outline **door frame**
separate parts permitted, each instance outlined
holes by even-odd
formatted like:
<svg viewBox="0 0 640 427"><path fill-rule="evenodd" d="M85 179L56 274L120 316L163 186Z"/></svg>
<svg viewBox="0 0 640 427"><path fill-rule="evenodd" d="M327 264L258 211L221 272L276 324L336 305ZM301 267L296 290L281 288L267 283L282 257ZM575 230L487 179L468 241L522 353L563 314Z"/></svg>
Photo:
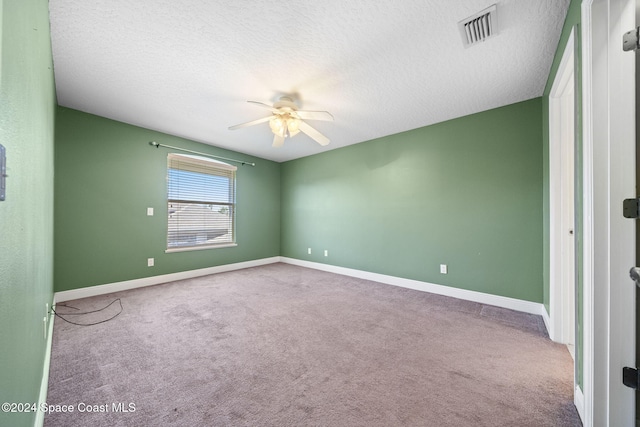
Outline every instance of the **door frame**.
<svg viewBox="0 0 640 427"><path fill-rule="evenodd" d="M575 294L575 274L571 284L566 279L575 269L575 240L568 235L568 229L574 229L574 213L575 197L572 190L567 187L574 183L575 137L575 71L574 67L576 30L574 26L569 36L549 96L549 179L550 199L549 203L550 253L549 266L550 276L549 285L550 289L549 312L550 339L567 345L571 336L575 336L575 304L569 293ZM571 101L570 107L566 104L567 96ZM570 316L571 311L574 315Z"/></svg>
<svg viewBox="0 0 640 427"><path fill-rule="evenodd" d="M635 263L635 221L622 218L622 199L635 197L635 55L622 51L621 38L623 33L635 27L635 0L583 0L581 9L583 104L583 274L583 358L584 426L635 426L635 392L621 384L621 371L623 366L635 366L635 318L635 285L629 280L628 271Z"/></svg>

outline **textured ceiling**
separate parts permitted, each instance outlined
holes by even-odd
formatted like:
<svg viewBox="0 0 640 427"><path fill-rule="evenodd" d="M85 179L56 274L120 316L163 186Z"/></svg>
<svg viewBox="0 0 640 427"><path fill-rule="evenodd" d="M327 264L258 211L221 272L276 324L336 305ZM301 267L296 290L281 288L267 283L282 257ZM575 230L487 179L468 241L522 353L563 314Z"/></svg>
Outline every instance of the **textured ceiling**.
<svg viewBox="0 0 640 427"><path fill-rule="evenodd" d="M463 48L457 22L495 3L491 0L311 0L216 0L49 0L56 86L59 105L276 161L286 161L541 96L543 91L570 0L498 0L498 35L470 48ZM246 100L274 103L282 94L296 94L302 109L330 111L335 118L335 122L308 122L331 139L331 144L323 148L303 133L287 140L282 148L271 148L272 136L267 123L234 131L227 127L271 114Z"/></svg>

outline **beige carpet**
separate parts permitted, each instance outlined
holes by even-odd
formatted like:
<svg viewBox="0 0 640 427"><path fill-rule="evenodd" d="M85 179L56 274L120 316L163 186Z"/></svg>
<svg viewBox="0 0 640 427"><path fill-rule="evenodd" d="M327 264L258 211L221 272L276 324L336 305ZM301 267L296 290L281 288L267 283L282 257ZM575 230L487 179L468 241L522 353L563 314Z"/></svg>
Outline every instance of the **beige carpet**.
<svg viewBox="0 0 640 427"><path fill-rule="evenodd" d="M120 297L124 312L109 322L87 327L75 326L56 318L47 402L51 405L73 405L74 413L47 413L45 426L550 426L576 426L581 424L572 401L572 360L566 348L547 339L541 317L284 264L270 265L64 303L75 308L58 307L58 313L96 310ZM67 316L71 321L87 323L111 317L120 309L117 303L103 311L85 316Z"/></svg>

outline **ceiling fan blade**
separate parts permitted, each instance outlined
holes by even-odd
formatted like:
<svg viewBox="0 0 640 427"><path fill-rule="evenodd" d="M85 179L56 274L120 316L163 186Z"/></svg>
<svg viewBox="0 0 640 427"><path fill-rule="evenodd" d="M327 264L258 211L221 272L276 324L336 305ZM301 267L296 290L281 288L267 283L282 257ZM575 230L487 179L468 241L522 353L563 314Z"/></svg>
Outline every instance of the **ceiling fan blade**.
<svg viewBox="0 0 640 427"><path fill-rule="evenodd" d="M334 120L333 116L327 111L313 111L297 110L296 113L301 119L309 120L313 120L332 121Z"/></svg>
<svg viewBox="0 0 640 427"><path fill-rule="evenodd" d="M281 147L284 143L285 138L281 136L277 135L274 135L273 143L272 146L275 147Z"/></svg>
<svg viewBox="0 0 640 427"><path fill-rule="evenodd" d="M249 103L257 105L267 109L273 112L274 113L280 113L280 110L277 109L267 104L261 102L255 101L246 101Z"/></svg>
<svg viewBox="0 0 640 427"><path fill-rule="evenodd" d="M263 118L244 123L232 126L227 129L231 130L234 130L259 124L270 120L273 116Z"/></svg>
<svg viewBox="0 0 640 427"><path fill-rule="evenodd" d="M313 139L321 145L324 146L328 145L331 142L328 138L302 120L299 125L299 130L301 131Z"/></svg>

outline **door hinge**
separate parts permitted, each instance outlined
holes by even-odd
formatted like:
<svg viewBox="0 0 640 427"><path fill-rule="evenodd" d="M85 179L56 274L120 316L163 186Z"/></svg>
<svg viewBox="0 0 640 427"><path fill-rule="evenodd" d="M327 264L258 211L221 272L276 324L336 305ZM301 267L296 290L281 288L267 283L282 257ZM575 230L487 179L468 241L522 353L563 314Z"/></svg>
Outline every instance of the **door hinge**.
<svg viewBox="0 0 640 427"><path fill-rule="evenodd" d="M628 32L623 35L623 51L637 51L640 47L640 27L637 28Z"/></svg>
<svg viewBox="0 0 640 427"><path fill-rule="evenodd" d="M636 219L640 218L640 198L634 198L632 199L625 199L623 202L623 215L625 218Z"/></svg>
<svg viewBox="0 0 640 427"><path fill-rule="evenodd" d="M638 267L632 267L630 270L629 275L630 273L630 278L634 281L637 287L640 288L640 268Z"/></svg>
<svg viewBox="0 0 640 427"><path fill-rule="evenodd" d="M626 386L635 390L637 390L640 383L639 371L635 368L623 367L623 384Z"/></svg>

